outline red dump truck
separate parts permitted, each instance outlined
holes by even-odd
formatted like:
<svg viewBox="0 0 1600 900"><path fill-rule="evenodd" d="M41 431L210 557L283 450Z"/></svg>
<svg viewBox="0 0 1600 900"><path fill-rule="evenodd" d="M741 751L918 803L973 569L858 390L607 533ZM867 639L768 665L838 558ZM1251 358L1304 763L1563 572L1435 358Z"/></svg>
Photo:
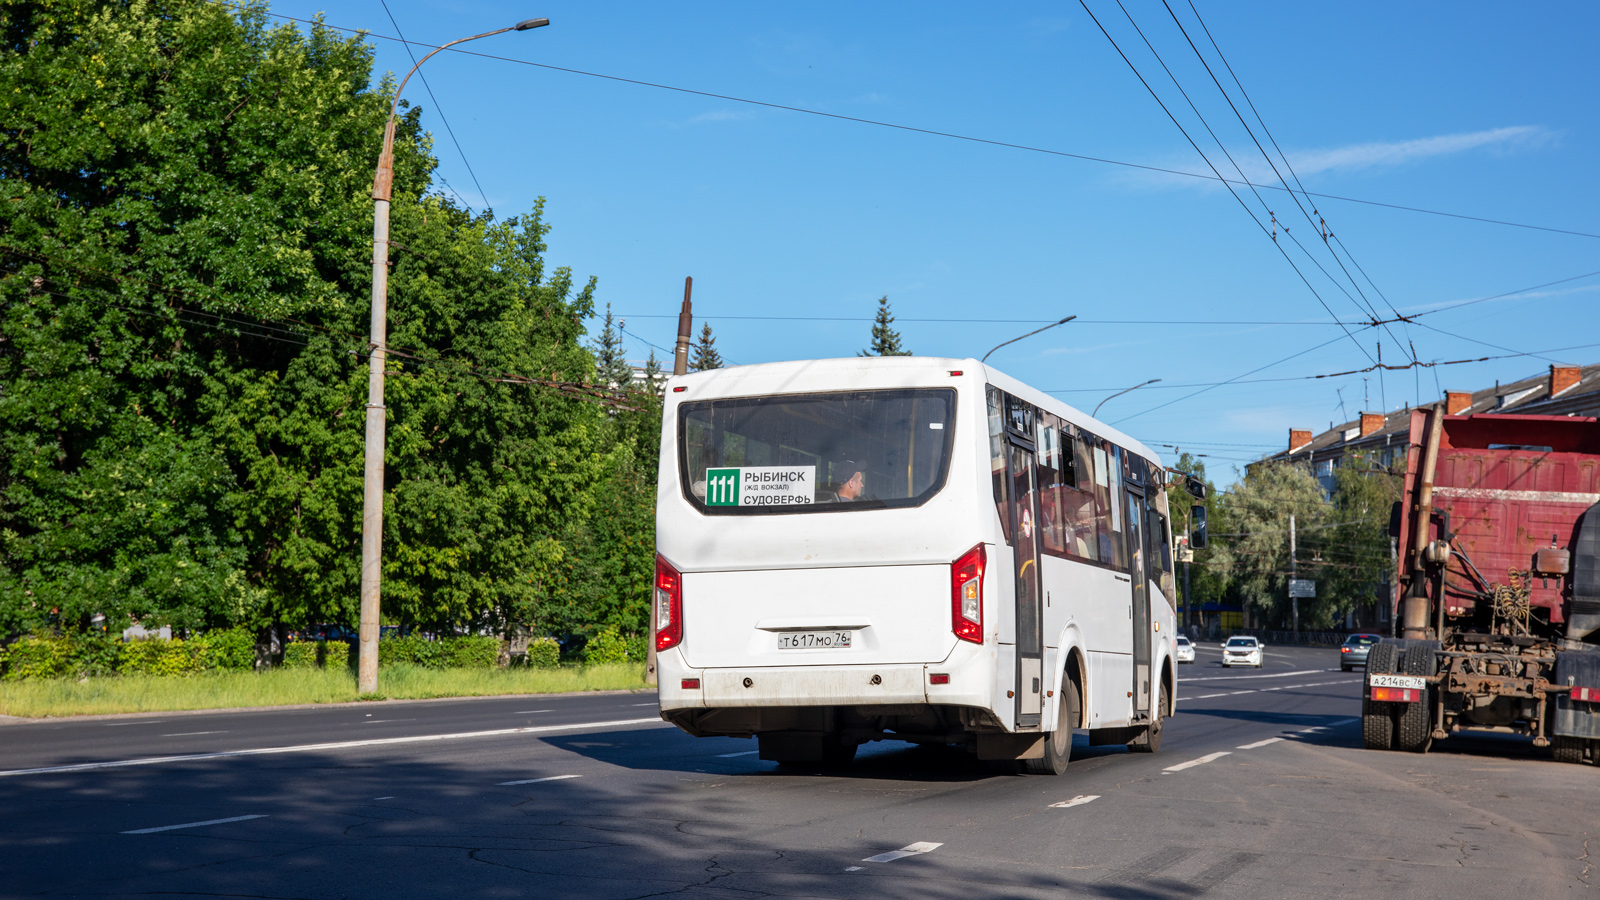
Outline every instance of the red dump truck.
<svg viewBox="0 0 1600 900"><path fill-rule="evenodd" d="M1370 650L1363 695L1363 735L1366 748L1426 752L1434 741L1471 729L1531 736L1536 747L1550 747L1557 761L1600 763L1600 422L1594 418L1498 415L1450 416L1437 408L1412 412L1403 496L1391 516L1390 531L1397 539L1399 580L1394 601L1399 638L1382 640Z"/></svg>

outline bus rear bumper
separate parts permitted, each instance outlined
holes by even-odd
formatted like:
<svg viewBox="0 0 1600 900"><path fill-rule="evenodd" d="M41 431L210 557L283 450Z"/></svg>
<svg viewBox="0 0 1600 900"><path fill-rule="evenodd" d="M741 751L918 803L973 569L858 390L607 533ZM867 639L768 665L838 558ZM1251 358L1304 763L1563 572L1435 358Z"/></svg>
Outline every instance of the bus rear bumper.
<svg viewBox="0 0 1600 900"><path fill-rule="evenodd" d="M728 709L737 708L942 705L987 707L992 698L992 686L976 678L966 685L943 664L904 664L894 665L763 667L694 670L663 665L659 693L662 712L678 709Z"/></svg>

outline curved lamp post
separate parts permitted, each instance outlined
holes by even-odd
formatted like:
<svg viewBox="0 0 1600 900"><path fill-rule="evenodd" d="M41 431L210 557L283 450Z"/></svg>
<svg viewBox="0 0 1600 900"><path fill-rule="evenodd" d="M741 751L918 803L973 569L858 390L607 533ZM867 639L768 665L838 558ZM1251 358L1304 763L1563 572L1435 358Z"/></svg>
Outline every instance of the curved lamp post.
<svg viewBox="0 0 1600 900"><path fill-rule="evenodd" d="M1109 396L1101 401L1095 408L1095 410L1091 413L1091 417L1097 416L1099 410L1105 403L1114 398L1130 392L1144 386L1159 382L1163 379L1155 378L1121 391Z"/></svg>
<svg viewBox="0 0 1600 900"><path fill-rule="evenodd" d="M1007 341L998 345L993 348L980 359L980 362L986 362L987 358L994 352L1003 347L1044 331L1066 323L1076 318L1075 314L1063 318L1056 322Z"/></svg>
<svg viewBox="0 0 1600 900"><path fill-rule="evenodd" d="M363 694L376 693L377 681L381 583L381 559L386 426L384 398L384 371L386 356L386 318L389 216L393 173L393 148L399 99L406 83L422 64L444 49L463 43L511 31L524 31L550 24L548 18L534 18L503 28L450 42L433 50L416 63L397 87L385 128L382 147L373 185L374 215L369 373L369 391L365 422L364 482L360 606L358 690Z"/></svg>

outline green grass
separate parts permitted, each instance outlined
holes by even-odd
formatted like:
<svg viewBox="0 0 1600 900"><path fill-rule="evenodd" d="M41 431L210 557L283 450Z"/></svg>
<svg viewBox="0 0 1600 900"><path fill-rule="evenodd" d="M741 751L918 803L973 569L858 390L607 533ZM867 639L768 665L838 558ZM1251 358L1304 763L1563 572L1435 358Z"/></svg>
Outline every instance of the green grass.
<svg viewBox="0 0 1600 900"><path fill-rule="evenodd" d="M354 674L346 670L276 669L265 672L228 672L187 676L124 676L79 680L57 679L0 683L0 715L31 717L186 710L342 702L373 698L359 695ZM380 670L378 694L387 699L404 699L645 689L643 666L626 663L552 669L428 669L404 665L387 666Z"/></svg>

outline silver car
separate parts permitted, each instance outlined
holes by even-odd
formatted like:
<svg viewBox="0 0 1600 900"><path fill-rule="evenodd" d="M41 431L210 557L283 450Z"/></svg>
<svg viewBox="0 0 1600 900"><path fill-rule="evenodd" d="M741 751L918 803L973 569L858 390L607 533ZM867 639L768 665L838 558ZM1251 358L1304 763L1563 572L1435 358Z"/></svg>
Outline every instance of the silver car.
<svg viewBox="0 0 1600 900"><path fill-rule="evenodd" d="M1367 634L1351 634L1340 648L1340 667L1342 671L1349 672L1356 664L1365 667L1371 647L1381 639L1379 635Z"/></svg>

